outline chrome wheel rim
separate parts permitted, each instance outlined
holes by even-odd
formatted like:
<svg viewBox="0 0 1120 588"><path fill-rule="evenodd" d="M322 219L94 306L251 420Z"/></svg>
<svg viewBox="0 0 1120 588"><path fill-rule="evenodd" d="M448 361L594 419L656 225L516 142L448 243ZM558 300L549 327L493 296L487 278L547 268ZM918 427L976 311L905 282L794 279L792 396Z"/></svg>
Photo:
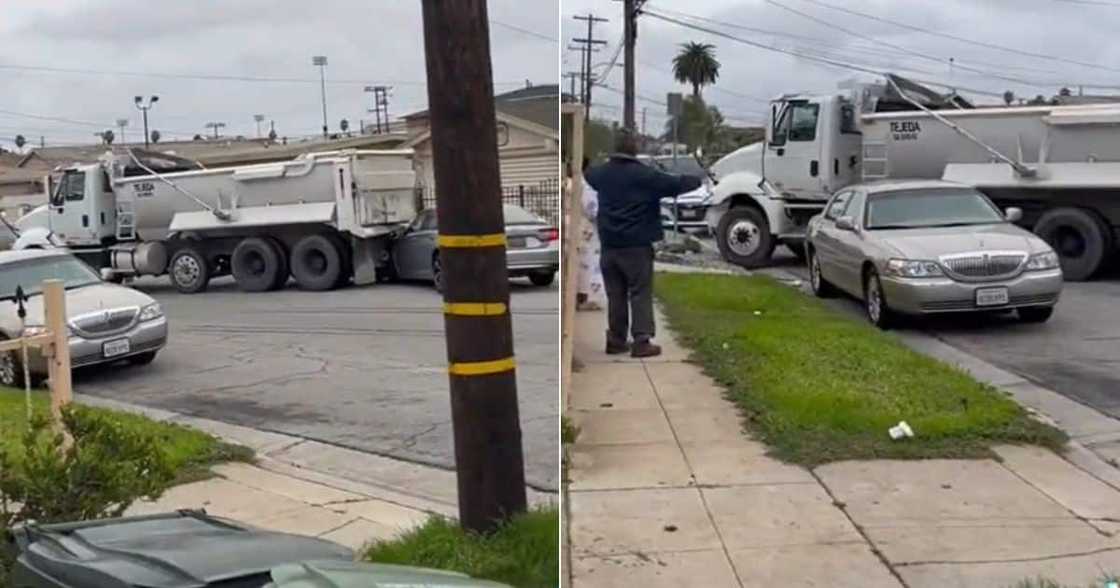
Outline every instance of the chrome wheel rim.
<svg viewBox="0 0 1120 588"><path fill-rule="evenodd" d="M432 269L433 273L433 281L435 286L437 290L442 290L442 274L441 265L438 256L433 259Z"/></svg>
<svg viewBox="0 0 1120 588"><path fill-rule="evenodd" d="M5 353L0 353L0 385L14 387L17 383L17 368L13 352L7 352Z"/></svg>
<svg viewBox="0 0 1120 588"><path fill-rule="evenodd" d="M879 290L878 281L873 277L869 279L867 291L867 309L869 317L875 323L879 322L882 310L882 305L881 294Z"/></svg>
<svg viewBox="0 0 1120 588"><path fill-rule="evenodd" d="M176 281L181 284L187 286L192 285L198 280L201 273L201 267L196 259L191 256L184 255L177 259L173 271Z"/></svg>
<svg viewBox="0 0 1120 588"><path fill-rule="evenodd" d="M736 254L742 256L750 256L758 250L760 245L760 228L753 222L746 219L741 219L736 221L728 228L727 235L727 239L728 247Z"/></svg>

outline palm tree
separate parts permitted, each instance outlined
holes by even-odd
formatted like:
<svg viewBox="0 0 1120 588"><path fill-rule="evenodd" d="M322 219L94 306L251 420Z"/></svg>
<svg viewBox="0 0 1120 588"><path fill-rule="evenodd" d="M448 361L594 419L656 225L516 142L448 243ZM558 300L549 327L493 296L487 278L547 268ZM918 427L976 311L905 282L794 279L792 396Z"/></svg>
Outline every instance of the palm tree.
<svg viewBox="0 0 1120 588"><path fill-rule="evenodd" d="M681 50L673 60L673 68L674 78L681 83L691 84L693 89L692 96L697 99L701 99L701 87L715 83L719 75L719 70L721 65L714 55L714 46L706 43L689 42L681 45Z"/></svg>
<svg viewBox="0 0 1120 588"><path fill-rule="evenodd" d="M1003 99L1006 105L1010 106L1015 100L1016 96L1012 91L1008 90L1003 93Z"/></svg>

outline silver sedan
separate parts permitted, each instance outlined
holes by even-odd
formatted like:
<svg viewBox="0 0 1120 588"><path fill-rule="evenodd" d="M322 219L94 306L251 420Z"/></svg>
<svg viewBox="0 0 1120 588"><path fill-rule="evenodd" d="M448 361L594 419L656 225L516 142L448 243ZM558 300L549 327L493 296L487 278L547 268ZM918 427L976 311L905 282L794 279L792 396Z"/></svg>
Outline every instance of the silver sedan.
<svg viewBox="0 0 1120 588"><path fill-rule="evenodd" d="M135 364L149 364L165 345L168 337L168 323L159 304L147 295L127 287L103 282L94 270L73 256L61 250L25 250L0 253L0 339L14 339L22 334L30 336L42 333L45 328L43 300L40 294L41 283L47 279L58 279L64 282L71 365L75 367L126 360ZM14 352L0 353L0 386L19 386L24 379L20 353ZM45 359L36 352L29 354L29 372L34 375L43 375L47 368ZM17 286L22 288L27 298L25 320L21 323L15 298Z"/></svg>
<svg viewBox="0 0 1120 588"><path fill-rule="evenodd" d="M940 181L894 181L851 186L835 193L822 214L810 221L806 249L813 291L823 298L842 291L863 301L869 321L886 329L900 314L924 314L1014 309L1023 322L1043 322L1050 318L1064 283L1058 257L1048 244L1033 234L1014 225L1022 213L1013 207L1002 213L989 199L971 187Z"/></svg>

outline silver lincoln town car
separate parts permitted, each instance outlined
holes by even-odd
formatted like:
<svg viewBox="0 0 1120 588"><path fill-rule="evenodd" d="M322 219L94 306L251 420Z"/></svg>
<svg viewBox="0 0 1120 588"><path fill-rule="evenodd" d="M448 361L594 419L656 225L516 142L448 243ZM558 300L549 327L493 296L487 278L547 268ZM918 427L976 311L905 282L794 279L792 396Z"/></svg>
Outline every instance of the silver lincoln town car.
<svg viewBox="0 0 1120 588"><path fill-rule="evenodd" d="M823 298L842 291L863 300L869 321L884 329L900 314L922 314L1014 309L1023 322L1044 322L1051 316L1064 282L1058 256L1045 241L1013 224L1023 213L1014 207L1001 212L986 196L971 187L942 181L895 181L850 186L835 193L822 213L810 221L806 249L813 291Z"/></svg>

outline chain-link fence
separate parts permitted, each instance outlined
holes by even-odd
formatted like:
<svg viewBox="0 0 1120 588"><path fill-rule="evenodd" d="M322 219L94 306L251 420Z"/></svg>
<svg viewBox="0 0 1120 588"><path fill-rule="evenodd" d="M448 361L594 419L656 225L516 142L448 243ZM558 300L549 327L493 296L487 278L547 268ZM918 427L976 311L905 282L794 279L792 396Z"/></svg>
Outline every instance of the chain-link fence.
<svg viewBox="0 0 1120 588"><path fill-rule="evenodd" d="M519 206L543 218L555 226L559 224L560 204L560 182L556 180L548 180L532 185L507 186L503 188L502 195L504 203ZM436 207L436 193L433 186L424 186L418 189L418 204L421 209L432 208Z"/></svg>

